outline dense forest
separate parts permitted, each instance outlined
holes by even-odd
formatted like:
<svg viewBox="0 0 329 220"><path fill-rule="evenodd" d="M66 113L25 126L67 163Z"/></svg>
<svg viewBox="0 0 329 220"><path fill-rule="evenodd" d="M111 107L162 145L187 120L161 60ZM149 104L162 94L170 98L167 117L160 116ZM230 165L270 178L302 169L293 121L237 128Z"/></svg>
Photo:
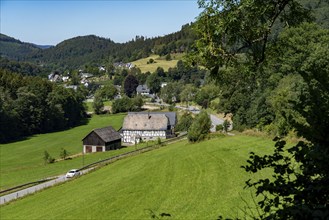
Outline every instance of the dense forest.
<svg viewBox="0 0 329 220"><path fill-rule="evenodd" d="M137 36L133 39L125 43L116 43L111 40L93 35L81 36L66 40L53 47L43 50L34 45L20 42L20 41L2 34L0 40L1 52L1 56L10 59L18 61L27 61L54 69L75 69L82 68L86 65L92 66L93 65L107 65L108 63L121 62L130 62L138 59L147 57L151 54L167 55L173 52L187 52L196 38L193 32L190 23L182 26L180 31L161 37L148 38L143 36Z"/></svg>
<svg viewBox="0 0 329 220"><path fill-rule="evenodd" d="M83 102L85 98L85 94L79 90L67 89L60 85L57 85L39 77L25 76L9 72L5 70L0 70L0 143L4 143L34 134L56 131L72 127L82 123L85 116L85 108Z"/></svg>

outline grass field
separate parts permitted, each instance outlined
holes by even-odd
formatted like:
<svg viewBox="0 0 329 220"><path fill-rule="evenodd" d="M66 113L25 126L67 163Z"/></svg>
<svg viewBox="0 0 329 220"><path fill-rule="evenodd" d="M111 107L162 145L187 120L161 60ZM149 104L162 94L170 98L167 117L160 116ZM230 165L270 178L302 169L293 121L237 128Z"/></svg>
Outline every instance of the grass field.
<svg viewBox="0 0 329 220"><path fill-rule="evenodd" d="M82 157L75 158L71 160L62 161L45 165L43 160L44 150L48 151L51 156L57 159L60 158L59 156L61 148L66 149L71 155L81 153L82 151L82 140L88 133L94 129L111 125L116 129L119 129L122 125L124 114L120 114L116 115L104 115L100 116L94 115L90 120L88 124L80 126L64 131L45 134L36 135L25 140L7 144L0 145L0 186L1 190L21 184L64 173L69 169L82 167ZM130 149L123 149L119 151L109 152L102 154L96 154L85 156L85 164L99 160L115 154L129 150Z"/></svg>
<svg viewBox="0 0 329 220"><path fill-rule="evenodd" d="M268 153L273 143L267 139L240 135L231 137L222 137L195 144L189 144L185 141L179 142L154 151L121 160L83 176L63 184L43 191L1 207L1 219L151 219L153 213L158 216L162 213L171 214L165 219L215 219L220 215L227 217L243 217L241 210L246 206L243 199L253 207L250 191L243 190L244 182L251 177L239 167L247 162L248 152Z"/></svg>
<svg viewBox="0 0 329 220"><path fill-rule="evenodd" d="M133 62L132 62L136 67L140 68L143 73L148 72L148 71L152 73L155 72L158 67L162 67L166 72L170 68L176 67L178 60L182 59L183 55L183 54L171 54L172 60L168 61L164 59L164 58L157 55L152 55L146 58L140 59ZM146 63L152 58L155 62L156 63L148 64Z"/></svg>

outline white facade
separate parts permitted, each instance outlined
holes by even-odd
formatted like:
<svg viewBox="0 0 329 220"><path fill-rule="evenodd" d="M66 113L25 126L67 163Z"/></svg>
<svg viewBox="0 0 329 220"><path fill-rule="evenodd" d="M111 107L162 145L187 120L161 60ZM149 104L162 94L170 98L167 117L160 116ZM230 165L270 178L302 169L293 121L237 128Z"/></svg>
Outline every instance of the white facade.
<svg viewBox="0 0 329 220"><path fill-rule="evenodd" d="M166 139L166 131L158 130L154 130L150 131L146 130L145 131L137 130L132 131L130 130L124 130L123 133L123 142L128 143L139 143L140 140L144 140L146 141L151 140L155 140L159 138L164 139Z"/></svg>
<svg viewBox="0 0 329 220"><path fill-rule="evenodd" d="M100 152L104 152L106 151L105 146L96 146L88 145L84 145L83 148L83 153L89 153Z"/></svg>

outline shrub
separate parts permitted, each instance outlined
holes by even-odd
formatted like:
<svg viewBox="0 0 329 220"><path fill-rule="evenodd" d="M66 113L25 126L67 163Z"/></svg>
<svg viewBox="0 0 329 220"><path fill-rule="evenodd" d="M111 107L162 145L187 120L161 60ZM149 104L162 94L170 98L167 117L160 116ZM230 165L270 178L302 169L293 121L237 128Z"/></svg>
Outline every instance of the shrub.
<svg viewBox="0 0 329 220"><path fill-rule="evenodd" d="M44 162L45 164L54 163L55 161L56 160L52 157L50 155L47 151L44 151L44 158L43 156Z"/></svg>
<svg viewBox="0 0 329 220"><path fill-rule="evenodd" d="M61 157L64 161L66 159L69 154L68 151L63 148L61 148L60 155L60 159Z"/></svg>
<svg viewBox="0 0 329 220"><path fill-rule="evenodd" d="M223 125L221 124L217 125L216 126L216 131L223 131Z"/></svg>
<svg viewBox="0 0 329 220"><path fill-rule="evenodd" d="M193 118L190 113L184 113L178 122L178 123L175 129L177 131L188 131L188 130L192 124L193 120Z"/></svg>
<svg viewBox="0 0 329 220"><path fill-rule="evenodd" d="M201 113L196 117L188 131L188 135L187 137L190 142L197 142L205 139L208 134L211 127L211 121L209 116L206 111L201 111Z"/></svg>

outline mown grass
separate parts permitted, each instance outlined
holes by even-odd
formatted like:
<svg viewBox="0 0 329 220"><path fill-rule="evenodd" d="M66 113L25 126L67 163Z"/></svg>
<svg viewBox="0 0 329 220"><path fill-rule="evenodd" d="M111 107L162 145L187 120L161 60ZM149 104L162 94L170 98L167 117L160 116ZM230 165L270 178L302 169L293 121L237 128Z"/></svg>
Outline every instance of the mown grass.
<svg viewBox="0 0 329 220"><path fill-rule="evenodd" d="M146 58L143 58L132 62L136 67L140 68L143 73L148 72L148 71L152 73L155 72L158 67L162 67L165 71L168 71L169 68L175 68L178 61L178 60L182 59L183 55L184 54L172 54L171 57L172 59L168 61L162 57L161 57L157 55L152 55ZM156 62L153 63L149 63L148 65L148 61L151 59L152 59Z"/></svg>
<svg viewBox="0 0 329 220"><path fill-rule="evenodd" d="M96 128L99 128L111 125L116 129L119 129L122 125L124 114L119 114L117 115L103 115L99 116L95 115L91 118L88 124L80 126L64 131L45 134L36 135L25 140L7 144L0 145L0 186L1 190L25 183L38 180L47 177L57 175L64 173L69 169L82 167L82 157L74 158L71 160L67 160L45 165L43 159L44 151L48 151L51 156L59 160L61 148L65 149L72 155L77 154L82 152L82 139L91 131ZM118 153L126 151L130 149L123 149L119 151L110 152L103 154L88 155L84 156L85 164L110 156L114 153L118 154Z"/></svg>
<svg viewBox="0 0 329 220"><path fill-rule="evenodd" d="M242 136L222 137L195 144L190 144L184 141L169 145L163 148L121 160L83 176L63 184L43 191L1 207L1 219L151 219L153 214L159 216L163 212L171 215L170 219L215 219L220 215L227 217L245 217L242 211L247 205L254 206L249 190L243 190L244 182L251 177L239 167L245 164L248 157L248 152L268 153L272 144L270 140L258 137ZM257 175L269 175L263 173Z"/></svg>

